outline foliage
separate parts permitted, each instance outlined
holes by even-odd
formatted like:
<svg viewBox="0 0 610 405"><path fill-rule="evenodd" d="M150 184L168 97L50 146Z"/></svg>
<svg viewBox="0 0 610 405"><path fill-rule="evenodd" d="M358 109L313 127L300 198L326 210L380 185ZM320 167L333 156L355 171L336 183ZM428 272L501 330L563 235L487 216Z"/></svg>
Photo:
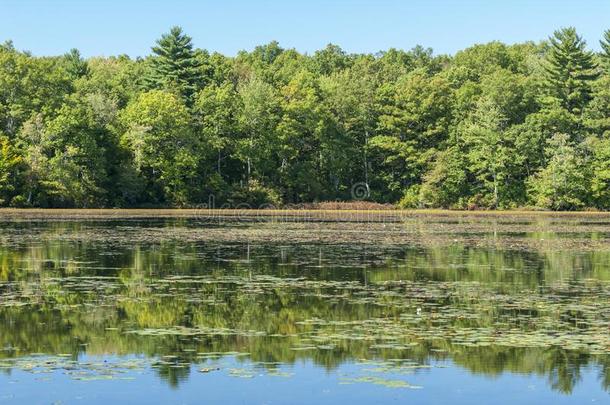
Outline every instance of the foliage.
<svg viewBox="0 0 610 405"><path fill-rule="evenodd" d="M466 145L469 170L473 173L479 184L481 190L475 190L482 194L487 206L498 208L504 196L504 188L509 185L508 181L511 171L511 162L515 153L510 141L505 132L506 119L492 99L482 98L477 104L476 108L468 119L463 123L462 127L458 129L460 133L460 140Z"/></svg>
<svg viewBox="0 0 610 405"><path fill-rule="evenodd" d="M604 65L606 69L610 69L610 29L604 32L603 39L599 41L603 51L601 55Z"/></svg>
<svg viewBox="0 0 610 405"><path fill-rule="evenodd" d="M36 57L16 49L10 41L0 46L0 125L5 153L20 157L19 165L3 163L1 205L55 207L200 206L204 204L299 204L362 199L352 189L361 184L367 201L421 207L508 209L533 203L546 209L610 208L607 178L607 140L610 135L610 30L603 34L600 54L593 54L573 27L558 30L545 42L508 45L496 41L469 47L452 56L435 56L431 49L418 46L408 51L392 49L376 54L349 54L333 43L309 56L281 46L275 41L229 57L195 48L190 37L176 26L158 40L150 56L133 60L126 56L83 58L76 48L58 57Z"/></svg>
<svg viewBox="0 0 610 405"><path fill-rule="evenodd" d="M192 102L193 96L197 90L201 79L198 71L199 67L198 61L193 50L191 38L183 33L181 28L176 26L172 28L168 34L164 34L157 42L157 46L153 47L152 49L155 56L150 59L150 72L147 78L149 84L152 88L175 92L182 97L189 106Z"/></svg>
<svg viewBox="0 0 610 405"><path fill-rule="evenodd" d="M460 149L454 146L442 151L438 152L432 168L424 176L419 196L420 204L425 207L458 208L464 208L462 199L467 195L467 162L464 158L463 153Z"/></svg>
<svg viewBox="0 0 610 405"><path fill-rule="evenodd" d="M608 138L601 139L593 138L592 143L593 156L591 166L591 171L592 175L591 180L591 197L592 197L596 207L602 209L610 209L610 139Z"/></svg>
<svg viewBox="0 0 610 405"><path fill-rule="evenodd" d="M546 58L545 68L546 72L546 85L550 96L560 101L561 105L569 111L577 114L583 110L590 96L590 84L597 76L597 71L592 52L586 50L586 44L573 27L557 30L550 38L550 48Z"/></svg>
<svg viewBox="0 0 610 405"><path fill-rule="evenodd" d="M18 183L19 169L22 164L22 158L15 149L7 137L0 133L0 204L4 204L10 201L12 196L15 191L15 187Z"/></svg>
<svg viewBox="0 0 610 405"><path fill-rule="evenodd" d="M585 168L584 159L580 156L579 151L572 145L567 134L557 134L548 141L548 147L546 151L549 157L547 165L541 170L529 179L528 183L531 197L535 205L540 207L557 210L572 210L582 208L586 205L587 187L588 178Z"/></svg>
<svg viewBox="0 0 610 405"><path fill-rule="evenodd" d="M133 154L133 161L137 169L146 179L150 187L150 198L155 202L165 202L175 205L184 205L190 202L194 186L197 160L198 143L189 125L190 118L187 109L180 99L172 94L158 90L154 90L142 94L121 113L121 120L126 130L123 136L123 140Z"/></svg>

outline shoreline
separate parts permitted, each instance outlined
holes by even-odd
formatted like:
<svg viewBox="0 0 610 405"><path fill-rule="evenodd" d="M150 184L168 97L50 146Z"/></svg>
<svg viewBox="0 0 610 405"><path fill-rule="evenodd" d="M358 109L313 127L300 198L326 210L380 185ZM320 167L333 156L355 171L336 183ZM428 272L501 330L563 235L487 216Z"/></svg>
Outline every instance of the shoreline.
<svg viewBox="0 0 610 405"><path fill-rule="evenodd" d="M122 218L169 218L173 217L186 218L196 218L200 217L209 218L219 217L230 218L249 218L258 217L271 218L276 217L280 218L309 219L330 219L334 217L364 217L393 218L427 216L436 217L508 217L512 216L533 217L537 216L542 217L610 217L610 211L556 211L534 210L454 210L432 209L372 209L368 210L354 209L226 209L168 208L138 208L118 209L106 208L86 209L64 208L0 208L0 218L55 217L109 218L113 217Z"/></svg>

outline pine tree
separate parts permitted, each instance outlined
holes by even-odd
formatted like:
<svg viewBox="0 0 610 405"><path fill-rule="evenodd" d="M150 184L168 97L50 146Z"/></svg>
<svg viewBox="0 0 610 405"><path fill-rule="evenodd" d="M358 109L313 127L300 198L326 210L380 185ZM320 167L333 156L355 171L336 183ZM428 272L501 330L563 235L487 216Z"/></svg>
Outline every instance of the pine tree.
<svg viewBox="0 0 610 405"><path fill-rule="evenodd" d="M77 79L81 77L86 76L89 72L88 64L86 60L83 59L78 49L72 48L68 53L64 54L64 58L66 66L66 70L72 79Z"/></svg>
<svg viewBox="0 0 610 405"><path fill-rule="evenodd" d="M586 50L586 43L577 33L573 26L556 31L549 39L550 47L546 59L545 69L546 73L546 86L551 96L559 100L562 106L572 113L577 114L581 113L584 107L590 98L591 88L589 84L599 76L592 52Z"/></svg>
<svg viewBox="0 0 610 405"><path fill-rule="evenodd" d="M607 71L610 72L610 29L604 32L604 36L600 43L602 50L601 57Z"/></svg>
<svg viewBox="0 0 610 405"><path fill-rule="evenodd" d="M200 79L199 64L194 52L191 38L184 33L180 27L174 26L168 34L164 34L157 42L157 46L153 47L152 50L155 55L151 61L151 70L147 78L147 82L150 88L155 89L161 89L176 93L183 98L186 105L191 106L194 100L194 96L199 87Z"/></svg>

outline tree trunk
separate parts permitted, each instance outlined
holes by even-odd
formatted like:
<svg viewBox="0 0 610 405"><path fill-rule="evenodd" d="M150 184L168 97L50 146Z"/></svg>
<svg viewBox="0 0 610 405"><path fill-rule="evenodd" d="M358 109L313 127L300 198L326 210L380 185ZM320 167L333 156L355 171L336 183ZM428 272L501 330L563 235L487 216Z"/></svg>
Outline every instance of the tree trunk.
<svg viewBox="0 0 610 405"><path fill-rule="evenodd" d="M221 175L221 151L219 148L218 153L217 168L217 172L220 177Z"/></svg>
<svg viewBox="0 0 610 405"><path fill-rule="evenodd" d="M494 191L494 209L496 209L497 211L499 198L498 196L498 193L497 176L495 172L493 173Z"/></svg>

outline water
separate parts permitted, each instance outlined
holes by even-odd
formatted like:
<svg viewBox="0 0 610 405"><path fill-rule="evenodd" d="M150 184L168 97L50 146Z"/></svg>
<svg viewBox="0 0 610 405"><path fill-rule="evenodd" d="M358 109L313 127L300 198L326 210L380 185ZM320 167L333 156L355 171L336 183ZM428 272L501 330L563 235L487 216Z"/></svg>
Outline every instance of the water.
<svg viewBox="0 0 610 405"><path fill-rule="evenodd" d="M524 402L582 403L592 401L608 403L610 384L610 219L599 215L567 217L531 216L416 216L383 223L277 223L197 217L157 219L116 215L108 218L22 216L5 217L0 227L0 403L106 403L110 401L140 403L351 403L413 402L421 403Z"/></svg>

